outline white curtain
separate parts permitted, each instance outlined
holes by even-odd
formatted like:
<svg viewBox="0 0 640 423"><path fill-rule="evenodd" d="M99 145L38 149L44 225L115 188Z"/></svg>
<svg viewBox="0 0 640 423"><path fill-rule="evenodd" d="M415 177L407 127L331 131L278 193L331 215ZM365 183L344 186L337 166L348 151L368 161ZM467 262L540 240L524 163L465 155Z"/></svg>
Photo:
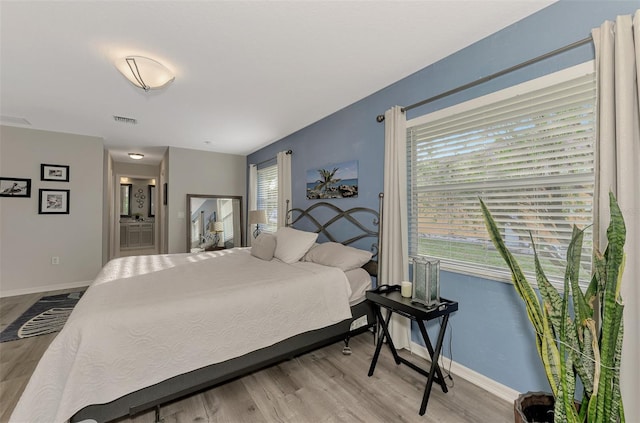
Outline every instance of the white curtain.
<svg viewBox="0 0 640 423"><path fill-rule="evenodd" d="M624 304L624 336L621 366L621 390L627 421L633 420L640 415L640 360L640 268L640 77L640 9L633 16L619 16L615 23L607 21L592 31L596 55L596 72L598 84L599 125L597 137L595 206L597 218L594 229L594 241L602 246L606 245L606 231L609 221L608 192L612 191L616 196L625 220L627 231L625 250L627 258L623 277L621 293Z"/></svg>
<svg viewBox="0 0 640 423"><path fill-rule="evenodd" d="M288 210L286 206L291 207L291 153L287 151L277 153L278 185L278 208L277 215L278 221L277 226L282 227L286 225L286 215Z"/></svg>
<svg viewBox="0 0 640 423"><path fill-rule="evenodd" d="M248 211L255 210L257 209L257 165L253 164L249 164L249 181L248 204ZM247 246L251 246L252 244L253 237L251 236L252 232L251 226L248 222L248 218L247 217L246 232Z"/></svg>
<svg viewBox="0 0 640 423"><path fill-rule="evenodd" d="M395 106L385 112L385 145L384 168L384 187L382 229L382 237L379 284L399 284L404 280L408 280L408 239L407 208L406 133L406 120L404 114L399 106ZM390 330L393 342L397 348L410 348L410 320L394 314L390 323Z"/></svg>

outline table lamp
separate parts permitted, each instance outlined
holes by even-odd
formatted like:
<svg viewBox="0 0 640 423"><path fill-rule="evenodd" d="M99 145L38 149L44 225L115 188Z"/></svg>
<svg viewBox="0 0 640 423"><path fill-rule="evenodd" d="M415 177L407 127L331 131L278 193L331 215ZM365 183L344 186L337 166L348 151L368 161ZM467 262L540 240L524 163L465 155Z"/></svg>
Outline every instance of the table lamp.
<svg viewBox="0 0 640 423"><path fill-rule="evenodd" d="M250 210L249 213L249 224L251 225L255 224L256 228L253 233L255 239L260 233L260 224L267 224L267 219L266 210Z"/></svg>
<svg viewBox="0 0 640 423"><path fill-rule="evenodd" d="M216 221L214 222L210 222L209 227L209 231L213 233L213 237L214 243L215 246L219 246L220 236L220 232L221 234L224 230L223 222Z"/></svg>

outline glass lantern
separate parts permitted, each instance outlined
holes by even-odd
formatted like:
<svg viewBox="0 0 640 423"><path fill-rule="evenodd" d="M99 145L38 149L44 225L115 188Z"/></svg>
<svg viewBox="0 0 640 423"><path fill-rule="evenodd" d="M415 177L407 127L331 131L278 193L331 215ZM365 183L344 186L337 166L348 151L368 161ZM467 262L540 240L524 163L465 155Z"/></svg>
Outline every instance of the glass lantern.
<svg viewBox="0 0 640 423"><path fill-rule="evenodd" d="M440 303L439 280L439 274L440 260L417 256L412 258L413 267L412 302L418 303L425 306L430 307L436 306Z"/></svg>

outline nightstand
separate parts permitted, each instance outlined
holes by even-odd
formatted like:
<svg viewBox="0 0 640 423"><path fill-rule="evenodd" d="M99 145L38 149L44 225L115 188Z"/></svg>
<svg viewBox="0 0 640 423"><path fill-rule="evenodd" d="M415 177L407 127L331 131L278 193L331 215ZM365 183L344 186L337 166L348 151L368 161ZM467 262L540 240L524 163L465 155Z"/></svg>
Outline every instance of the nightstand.
<svg viewBox="0 0 640 423"><path fill-rule="evenodd" d="M368 375L372 377L385 338L397 365L404 364L427 377L427 381L424 392L419 414L423 416L426 410L432 386L434 381L438 382L444 393L448 392L447 387L438 362L450 313L458 310L458 303L442 298L439 304L430 308L416 303L412 303L410 298L401 297L399 285L383 285L374 290L366 291L367 300L373 303L376 317L382 329L382 334L378 339L376 349L370 367ZM423 369L399 356L390 336L388 326L392 313L396 313L408 318L417 323L431 358L431 365L428 371ZM443 318L438 335L435 348L432 345L425 327L424 321L439 318ZM381 308L387 309L386 318L382 317Z"/></svg>

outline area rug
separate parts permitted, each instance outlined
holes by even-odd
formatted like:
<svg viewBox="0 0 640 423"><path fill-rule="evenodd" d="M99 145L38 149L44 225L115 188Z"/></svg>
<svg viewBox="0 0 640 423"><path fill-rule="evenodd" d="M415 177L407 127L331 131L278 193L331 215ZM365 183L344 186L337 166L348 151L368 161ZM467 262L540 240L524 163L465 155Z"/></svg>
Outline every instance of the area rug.
<svg viewBox="0 0 640 423"><path fill-rule="evenodd" d="M22 339L30 337L53 333L60 331L66 322L74 307L85 291L80 291L67 294L62 294L43 297L39 300L4 330L0 334L0 343Z"/></svg>

